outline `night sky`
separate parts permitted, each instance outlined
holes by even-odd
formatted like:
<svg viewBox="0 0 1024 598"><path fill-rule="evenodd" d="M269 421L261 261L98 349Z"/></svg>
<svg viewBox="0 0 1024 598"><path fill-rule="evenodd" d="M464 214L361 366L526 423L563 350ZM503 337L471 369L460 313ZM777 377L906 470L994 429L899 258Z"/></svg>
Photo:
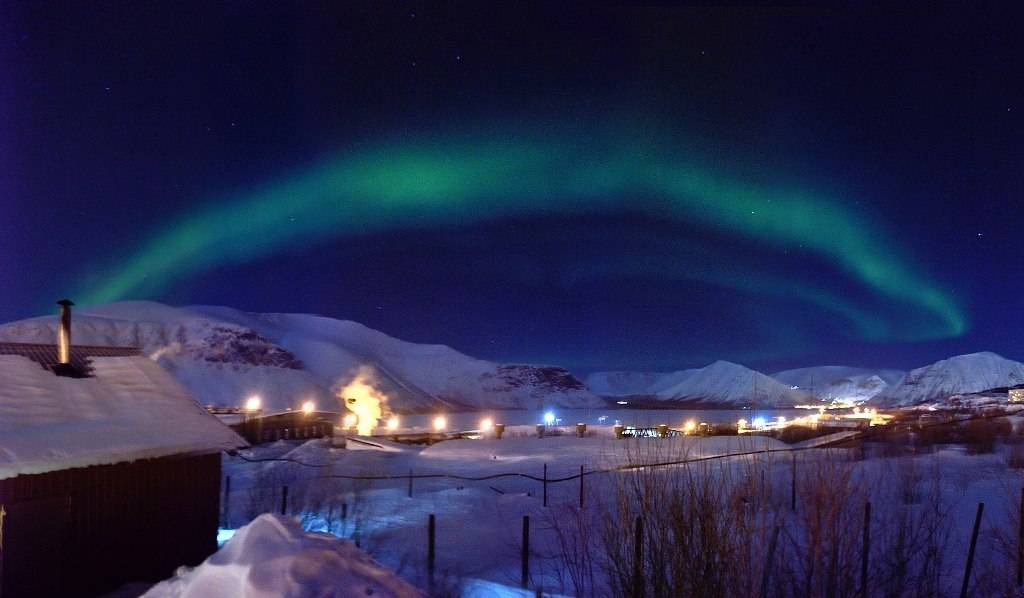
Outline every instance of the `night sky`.
<svg viewBox="0 0 1024 598"><path fill-rule="evenodd" d="M1022 229L1024 225L1024 40L1021 14L955 4L915 11L817 8L573 8L508 11L499 3L105 3L3 2L0 16L0 322L47 313L65 295L84 305L127 299L230 306L253 311L309 312L354 320L409 341L443 343L488 359L561 364L582 372L600 369L671 370L726 358L766 370L828 363L910 368L958 353L987 350L1024 360Z"/></svg>

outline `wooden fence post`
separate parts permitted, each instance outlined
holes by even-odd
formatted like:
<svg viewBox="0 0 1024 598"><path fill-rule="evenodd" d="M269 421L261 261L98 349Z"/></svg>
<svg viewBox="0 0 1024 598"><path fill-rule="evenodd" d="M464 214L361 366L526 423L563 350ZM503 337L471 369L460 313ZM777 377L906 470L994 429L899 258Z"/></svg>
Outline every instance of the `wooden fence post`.
<svg viewBox="0 0 1024 598"><path fill-rule="evenodd" d="M867 597L867 586L868 570L870 547L870 530L871 510L872 506L869 500L865 505L864 521L863 526L863 542L861 560L861 584L860 593L862 597Z"/></svg>
<svg viewBox="0 0 1024 598"><path fill-rule="evenodd" d="M579 498L579 506L581 510L584 506L584 467L582 464L580 467L580 475Z"/></svg>
<svg viewBox="0 0 1024 598"><path fill-rule="evenodd" d="M230 513L229 509L230 505L231 483L231 476L227 475L225 478L225 485L223 495L223 500L222 519L223 517L222 527L226 529L230 527L230 519L229 517Z"/></svg>
<svg viewBox="0 0 1024 598"><path fill-rule="evenodd" d="M543 467L543 506L547 508L548 502L548 485L547 466L546 462Z"/></svg>
<svg viewBox="0 0 1024 598"><path fill-rule="evenodd" d="M780 527L777 523L773 529L762 577L761 589L760 594L761 598L767 598L770 579Z"/></svg>
<svg viewBox="0 0 1024 598"><path fill-rule="evenodd" d="M435 544L436 538L435 515L430 513L428 520L428 545L427 558L428 580L428 585L433 593L435 565Z"/></svg>
<svg viewBox="0 0 1024 598"><path fill-rule="evenodd" d="M1024 585L1024 487L1022 487L1021 493L1018 532L1017 586Z"/></svg>
<svg viewBox="0 0 1024 598"><path fill-rule="evenodd" d="M975 522L973 528L965 570L960 596L962 598L968 597L968 590L970 582L970 578L975 552L977 539L984 508L984 502L979 502Z"/></svg>
<svg viewBox="0 0 1024 598"><path fill-rule="evenodd" d="M791 488L791 510L794 511L796 510L796 490L797 486L796 477L796 471L797 467L796 460L796 454L795 451L792 455Z"/></svg>
<svg viewBox="0 0 1024 598"><path fill-rule="evenodd" d="M634 598L641 598L644 596L645 582L643 575L643 521L641 516L637 516L635 522L634 552L633 595Z"/></svg>
<svg viewBox="0 0 1024 598"><path fill-rule="evenodd" d="M282 491L280 507L280 515L287 515L288 495L288 485L282 486Z"/></svg>
<svg viewBox="0 0 1024 598"><path fill-rule="evenodd" d="M521 588L526 589L528 585L529 575L529 549L530 533L529 516L524 514L522 525L522 540L521 563Z"/></svg>

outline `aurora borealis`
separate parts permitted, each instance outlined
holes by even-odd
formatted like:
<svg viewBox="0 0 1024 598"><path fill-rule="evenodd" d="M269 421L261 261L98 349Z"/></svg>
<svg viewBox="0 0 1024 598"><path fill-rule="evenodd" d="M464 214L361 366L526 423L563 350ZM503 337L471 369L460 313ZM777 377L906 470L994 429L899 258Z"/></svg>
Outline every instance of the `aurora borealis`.
<svg viewBox="0 0 1024 598"><path fill-rule="evenodd" d="M1024 291L1017 227L1023 210L1021 98L1011 75L1024 68L1024 44L999 9L881 14L843 9L585 8L568 3L501 14L480 3L313 3L309 6L172 3L145 6L61 7L40 3L0 6L0 252L0 321L46 314L55 299L68 296L81 305L142 298L176 304L221 304L259 312L310 312L354 320L412 342L444 343L480 358L562 364L580 371L603 369L670 370L726 359L769 370L826 363L873 367L912 367L957 353L991 350L1019 360L1024 327L1017 304Z"/></svg>
<svg viewBox="0 0 1024 598"><path fill-rule="evenodd" d="M199 271L270 255L300 240L306 244L370 229L439 226L541 212L573 214L589 210L613 209L622 198L630 198L629 208L688 221L773 244L801 244L826 257L869 290L902 307L920 310L927 316L920 321L872 316L864 308L803 280L784 288L780 280L749 280L751 275L732 277L686 262L660 274L672 277L689 273L698 280L770 294L785 293L844 318L868 340L912 340L962 335L968 323L954 299L881 247L886 243L872 232L869 221L832 200L800 190L758 188L690 165L677 158L632 146L626 137L600 144L578 138L575 144L513 141L506 142L445 140L433 143L388 145L328 161L288 178L224 200L170 223L110 271L98 287L79 294L85 303L103 303L159 293L175 282Z"/></svg>

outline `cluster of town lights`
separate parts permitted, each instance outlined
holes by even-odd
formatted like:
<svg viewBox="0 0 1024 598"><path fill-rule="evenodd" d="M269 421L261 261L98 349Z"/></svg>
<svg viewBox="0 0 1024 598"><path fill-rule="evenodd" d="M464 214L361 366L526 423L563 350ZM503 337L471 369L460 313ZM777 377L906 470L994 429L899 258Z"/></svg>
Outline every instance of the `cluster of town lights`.
<svg viewBox="0 0 1024 598"><path fill-rule="evenodd" d="M880 413L876 409L855 407L850 413L840 414L826 414L826 406L819 406L816 414L788 419L784 416L779 416L771 420L761 417L757 417L748 422L745 418L737 421L737 429L739 433L784 429L790 426L815 426L823 422L840 422L844 420L867 420L869 426L883 425L892 419L891 415Z"/></svg>

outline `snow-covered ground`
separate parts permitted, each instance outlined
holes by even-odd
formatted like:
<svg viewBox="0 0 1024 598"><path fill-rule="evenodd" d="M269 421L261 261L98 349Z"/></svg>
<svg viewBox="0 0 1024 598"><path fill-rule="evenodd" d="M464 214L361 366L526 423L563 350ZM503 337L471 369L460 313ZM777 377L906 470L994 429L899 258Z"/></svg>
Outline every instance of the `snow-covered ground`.
<svg viewBox="0 0 1024 598"><path fill-rule="evenodd" d="M958 590L977 502L985 501L985 515L973 578L981 590L1011 569L999 549L998 536L1017 533L1011 513L1019 506L1022 471L1007 468L1006 452L974 456L955 446L919 456L853 458L857 452L840 449L809 449L798 454L798 511L788 511L792 461L784 443L761 437L726 437L616 440L607 429L597 428L586 439L568 435L542 438L527 436L528 427L509 429L506 439L458 440L422 447L379 442L388 450L338 450L319 440L301 444L281 442L244 453L250 459L281 459L257 463L227 457L225 472L233 477L228 527L238 527L262 511L279 509L282 486L289 485L289 509L306 528L352 538L375 558L418 587L426 587L427 520L430 514L436 515L437 559L436 591L441 594L475 596L517 595L520 579L522 517L531 518L531 556L529 589L568 595L578 593L560 556L559 539L566 523L575 520L580 497L580 479L548 484L548 507L543 507L545 464L549 480L623 465L649 465L637 470L591 474L584 477L585 520L615 513L615 500L634 479L683 471L698 477L726 475L749 480L754 472L763 477L761 491L771 497L764 513L791 530L801 529L812 507L816 479L836 475L822 486L830 493L841 485L851 493L846 508L858 522L866 499L874 502L874 535L882 551L893 538L899 521L916 522L933 508L940 512L945 535L942 565L935 582L948 591ZM702 461L700 465L652 466L657 463L767 450L760 455ZM516 474L484 480L443 478L413 479L410 492L409 475L452 474L466 478ZM765 539L751 540L751 550L765 551ZM330 476L388 477L392 479L354 480ZM796 532L788 531L798 544L808 540ZM859 523L851 523L849 533L859 537Z"/></svg>

